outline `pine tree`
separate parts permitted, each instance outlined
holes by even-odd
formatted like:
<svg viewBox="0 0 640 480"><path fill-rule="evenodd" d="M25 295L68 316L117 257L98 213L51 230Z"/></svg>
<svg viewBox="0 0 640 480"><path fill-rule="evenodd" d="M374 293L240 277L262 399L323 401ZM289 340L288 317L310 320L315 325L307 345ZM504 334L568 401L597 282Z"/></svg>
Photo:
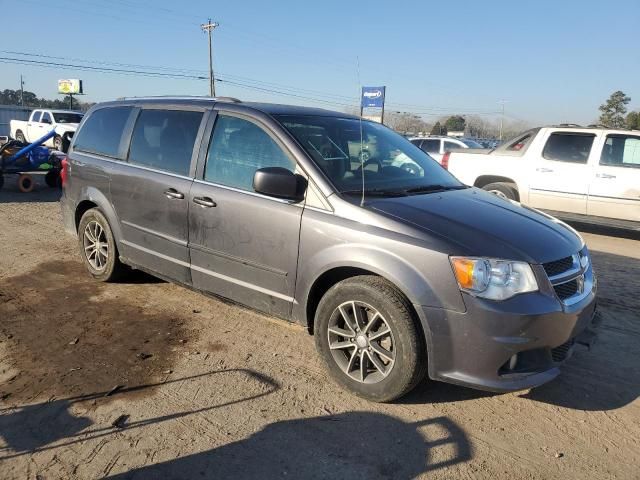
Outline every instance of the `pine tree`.
<svg viewBox="0 0 640 480"><path fill-rule="evenodd" d="M624 116L627 112L626 106L632 99L621 91L615 91L606 102L599 107L599 109L602 113L598 122L610 128L625 128L625 120Z"/></svg>

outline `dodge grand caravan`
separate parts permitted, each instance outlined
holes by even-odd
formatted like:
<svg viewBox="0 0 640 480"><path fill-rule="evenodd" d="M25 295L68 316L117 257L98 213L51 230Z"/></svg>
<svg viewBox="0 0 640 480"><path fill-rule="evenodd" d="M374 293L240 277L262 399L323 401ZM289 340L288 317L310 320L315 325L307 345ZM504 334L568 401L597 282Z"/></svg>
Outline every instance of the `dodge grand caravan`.
<svg viewBox="0 0 640 480"><path fill-rule="evenodd" d="M318 353L336 382L371 401L390 401L408 392L424 377L492 391L510 391L538 386L556 377L580 335L586 335L595 311L596 283L587 247L576 231L548 215L463 184L420 149L382 125L337 112L301 107L241 102L232 98L130 98L96 105L84 118L64 163L62 208L66 229L77 235L81 257L90 275L103 282L119 279L131 267L305 326L314 334ZM375 152L365 159L357 152Z"/></svg>

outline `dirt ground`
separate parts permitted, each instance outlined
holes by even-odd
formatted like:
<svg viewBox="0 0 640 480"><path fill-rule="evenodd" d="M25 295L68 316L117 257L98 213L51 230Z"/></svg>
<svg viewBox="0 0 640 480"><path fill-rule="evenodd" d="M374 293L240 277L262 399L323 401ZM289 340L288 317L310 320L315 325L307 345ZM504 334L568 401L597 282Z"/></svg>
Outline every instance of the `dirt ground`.
<svg viewBox="0 0 640 480"><path fill-rule="evenodd" d="M10 179L0 193L0 479L48 479L337 478L423 478L640 479L640 240L585 232L599 279L601 322L599 340L591 351L577 351L558 379L538 389L510 394L492 394L428 381L398 403L382 406L356 398L332 384L321 367L311 338L305 330L140 274L123 284L99 284L85 275L73 239L62 231L56 192L41 185L32 194L19 194Z"/></svg>

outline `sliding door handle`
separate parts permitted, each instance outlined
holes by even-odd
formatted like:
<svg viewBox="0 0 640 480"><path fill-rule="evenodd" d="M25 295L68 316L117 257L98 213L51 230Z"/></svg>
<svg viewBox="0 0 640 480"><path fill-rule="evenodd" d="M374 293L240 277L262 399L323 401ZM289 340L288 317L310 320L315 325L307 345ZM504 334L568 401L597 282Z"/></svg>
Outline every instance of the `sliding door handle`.
<svg viewBox="0 0 640 480"><path fill-rule="evenodd" d="M167 198L172 199L184 199L184 195L173 188L169 188L168 190L164 191L164 194Z"/></svg>
<svg viewBox="0 0 640 480"><path fill-rule="evenodd" d="M211 198L207 197L193 197L193 202L203 207L208 208L216 207L218 205Z"/></svg>
<svg viewBox="0 0 640 480"><path fill-rule="evenodd" d="M597 178L608 179L614 179L617 177L614 175L603 173L599 173L595 175Z"/></svg>
<svg viewBox="0 0 640 480"><path fill-rule="evenodd" d="M550 173L554 171L553 169L541 167L536 169L537 172L546 173Z"/></svg>

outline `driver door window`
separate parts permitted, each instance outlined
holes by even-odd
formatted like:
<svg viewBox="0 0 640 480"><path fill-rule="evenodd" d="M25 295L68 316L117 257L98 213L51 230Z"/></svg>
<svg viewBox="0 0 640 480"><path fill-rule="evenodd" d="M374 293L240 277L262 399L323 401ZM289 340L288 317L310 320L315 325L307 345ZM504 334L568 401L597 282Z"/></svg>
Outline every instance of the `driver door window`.
<svg viewBox="0 0 640 480"><path fill-rule="evenodd" d="M295 164L273 139L261 128L249 121L234 116L219 115L214 126L214 131L210 144L205 168L204 179L209 182L253 192L253 178L256 170L266 167L282 167L295 172Z"/></svg>

